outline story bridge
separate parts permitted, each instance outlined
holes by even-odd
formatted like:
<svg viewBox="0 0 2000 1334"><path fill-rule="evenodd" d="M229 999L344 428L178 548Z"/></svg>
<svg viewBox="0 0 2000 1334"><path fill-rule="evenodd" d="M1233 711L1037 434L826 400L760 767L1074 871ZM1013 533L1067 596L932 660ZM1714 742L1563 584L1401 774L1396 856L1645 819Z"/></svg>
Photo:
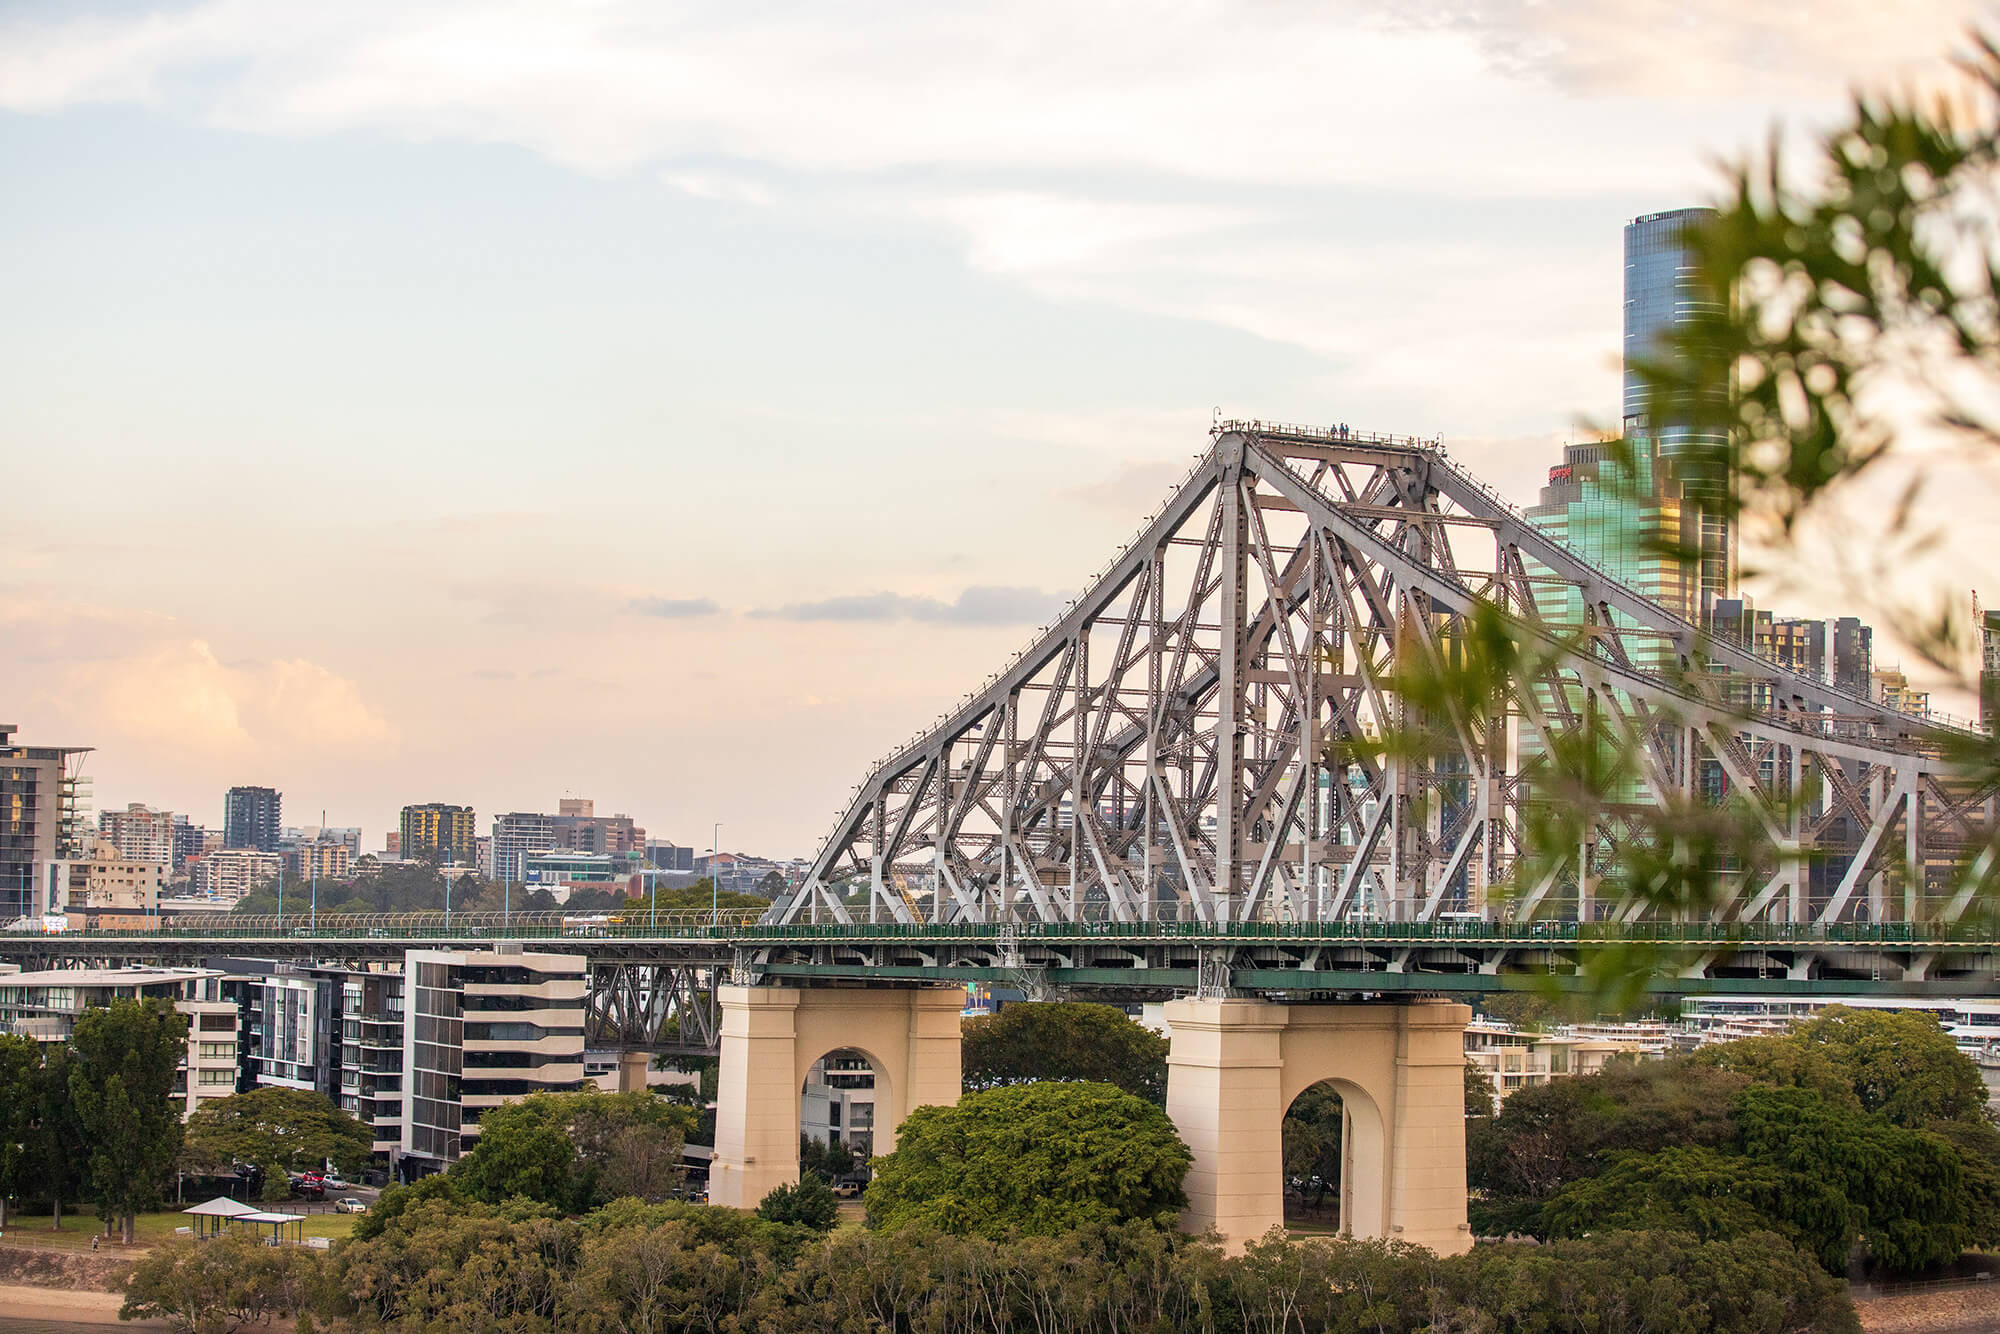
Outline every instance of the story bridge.
<svg viewBox="0 0 2000 1334"><path fill-rule="evenodd" d="M908 1108L957 1098L957 982L1014 985L1031 995L1172 1000L1169 1111L1194 1153L1188 1222L1246 1241L1277 1220L1282 1112L1304 1086L1333 1079L1350 1113L1342 1221L1351 1231L1458 1250L1465 1235L1460 1036L1468 1011L1450 998L1519 986L1589 986L1593 959L1646 957L1661 990L1970 995L1993 990L1997 940L1980 899L1993 870L1994 788L1952 760L1945 731L1710 636L1545 536L1432 442L1250 422L1225 425L1157 514L1028 647L948 713L874 766L840 813L803 882L755 921L612 917L187 923L162 932L0 938L0 960L158 962L228 956L383 961L411 948L515 943L590 957L593 1040L634 1049L707 1043L722 1054L714 1199L746 1205L797 1174L798 1084L820 1055L852 1047L876 1068L882 1152ZM1623 867L1673 860L1671 815L1727 808L1750 832L1704 864L1689 896L1655 897ZM1610 756L1564 795L1582 815L1566 846L1537 833L1552 757ZM1483 648L1507 667L1467 689L1411 687L1448 680Z"/></svg>

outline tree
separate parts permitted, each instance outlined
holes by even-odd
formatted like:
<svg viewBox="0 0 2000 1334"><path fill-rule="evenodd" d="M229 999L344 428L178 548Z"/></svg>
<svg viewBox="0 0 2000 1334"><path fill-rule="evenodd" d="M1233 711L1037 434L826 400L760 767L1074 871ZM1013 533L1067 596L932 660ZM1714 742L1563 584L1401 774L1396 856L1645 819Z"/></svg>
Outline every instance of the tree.
<svg viewBox="0 0 2000 1334"><path fill-rule="evenodd" d="M326 1266L319 1253L294 1246L270 1247L246 1229L203 1242L179 1239L157 1246L136 1265L127 1283L120 1319L163 1319L179 1334L225 1334L248 1324L269 1324L273 1318L296 1318L320 1299Z"/></svg>
<svg viewBox="0 0 2000 1334"><path fill-rule="evenodd" d="M9 1202L23 1194L35 1166L29 1151L35 1138L38 1108L36 1096L42 1073L41 1044L28 1037L0 1033L0 1088L8 1091L0 1100L0 1228L5 1226Z"/></svg>
<svg viewBox="0 0 2000 1334"><path fill-rule="evenodd" d="M667 1198L683 1181L681 1158L685 1134L698 1120L693 1110L643 1092L612 1094L591 1091L537 1094L486 1112L474 1147L450 1171L466 1197L497 1203L515 1194L579 1214L625 1194L655 1202Z"/></svg>
<svg viewBox="0 0 2000 1334"><path fill-rule="evenodd" d="M1299 1182L1302 1190L1311 1194L1314 1209L1322 1206L1328 1193L1338 1195L1343 1165L1344 1102L1330 1085L1323 1082L1303 1090L1286 1111L1280 1130L1286 1178Z"/></svg>
<svg viewBox="0 0 2000 1334"><path fill-rule="evenodd" d="M125 1244L133 1244L136 1213L159 1204L182 1145L182 1125L172 1097L186 1041L187 1021L168 1001L116 999L108 1008L90 1008L79 1015L69 1045L73 1062L67 1086L89 1149L88 1188L103 1220L122 1223Z"/></svg>
<svg viewBox="0 0 2000 1334"><path fill-rule="evenodd" d="M1895 1125L1924 1129L1938 1122L1982 1119L1988 1096L1977 1066L1961 1052L1933 1015L1922 1011L1854 1009L1835 1005L1797 1027L1790 1036L1808 1052L1824 1056L1865 1110L1878 1113Z"/></svg>
<svg viewBox="0 0 2000 1334"><path fill-rule="evenodd" d="M961 1031L961 1058L964 1089L971 1092L1042 1080L1081 1080L1107 1083L1164 1106L1168 1041L1111 1006L1090 1003L1048 1002L1007 1004L996 1014L966 1020Z"/></svg>
<svg viewBox="0 0 2000 1334"><path fill-rule="evenodd" d="M85 1136L70 1089L70 1076L74 1066L68 1043L44 1049L39 1079L33 1093L35 1113L28 1155L33 1192L51 1202L52 1228L61 1229L64 1202L83 1193L89 1162Z"/></svg>
<svg viewBox="0 0 2000 1334"><path fill-rule="evenodd" d="M286 1172L318 1169L329 1159L346 1175L358 1174L372 1156L372 1131L325 1096L307 1091L275 1087L264 1087L202 1103L186 1125L183 1159L190 1169L205 1172L225 1172L235 1163L251 1163L265 1168L267 1178L282 1183Z"/></svg>
<svg viewBox="0 0 2000 1334"><path fill-rule="evenodd" d="M800 1138L800 1161L802 1174L814 1174L830 1184L854 1172L859 1164L856 1155L844 1144L837 1140L828 1142L803 1134Z"/></svg>
<svg viewBox="0 0 2000 1334"><path fill-rule="evenodd" d="M725 912L762 912L770 907L770 900L753 895L729 891L713 892L711 878L703 877L690 885L677 888L655 886L650 897L635 897L627 899L624 906L628 913L644 913L655 908L660 912L708 912L712 907Z"/></svg>
<svg viewBox="0 0 2000 1334"><path fill-rule="evenodd" d="M953 1233L1005 1234L1010 1228L1038 1236L1141 1219L1169 1226L1186 1201L1181 1182L1192 1160L1161 1108L1105 1083L1080 1082L1019 1085L972 1093L952 1107L920 1106L899 1127L896 1151L875 1161L875 1176L865 1196L869 1226L889 1230L922 1225Z"/></svg>
<svg viewBox="0 0 2000 1334"><path fill-rule="evenodd" d="M1751 1088L1737 1098L1735 1109L1743 1155L1754 1163L1772 1165L1787 1173L1791 1189L1776 1215L1797 1227L1804 1238L1817 1238L1816 1251L1831 1274L1844 1272L1849 1247L1858 1230L1876 1261L1896 1271L1915 1272L1956 1259L1970 1242L1970 1212L1959 1154L1950 1144L1934 1135L1895 1126L1880 1116L1843 1112L1803 1089ZM1844 1200L1849 1210L1847 1225L1837 1241L1825 1219L1833 1198Z"/></svg>
<svg viewBox="0 0 2000 1334"><path fill-rule="evenodd" d="M773 1223L802 1225L820 1231L830 1231L836 1222L838 1203L826 1181L815 1173L804 1173L797 1184L777 1186L767 1193L756 1209L757 1217Z"/></svg>
<svg viewBox="0 0 2000 1334"><path fill-rule="evenodd" d="M1797 1087L1812 1090L1831 1105L1860 1110L1860 1104L1846 1075L1834 1065L1823 1049L1802 1042L1796 1032L1709 1044L1688 1057L1694 1064L1743 1076L1752 1082L1775 1087Z"/></svg>
<svg viewBox="0 0 2000 1334"><path fill-rule="evenodd" d="M1491 1117L1495 1112L1495 1090L1493 1078L1480 1066L1468 1059L1465 1063L1463 1080L1464 1086L1465 1112L1468 1118Z"/></svg>
<svg viewBox="0 0 2000 1334"><path fill-rule="evenodd" d="M468 1198L496 1204L514 1196L566 1208L574 1196L578 1148L557 1119L530 1105L533 1099L490 1109L482 1116L481 1131L472 1150L450 1168L451 1179Z"/></svg>

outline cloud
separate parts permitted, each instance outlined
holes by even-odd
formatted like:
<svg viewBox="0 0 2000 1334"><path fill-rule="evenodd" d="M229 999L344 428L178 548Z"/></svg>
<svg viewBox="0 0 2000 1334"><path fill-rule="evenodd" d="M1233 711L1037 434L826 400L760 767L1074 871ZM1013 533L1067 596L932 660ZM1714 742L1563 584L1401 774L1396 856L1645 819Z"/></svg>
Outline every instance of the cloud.
<svg viewBox="0 0 2000 1334"><path fill-rule="evenodd" d="M1738 0L1624 0L1615 6L1593 0L1421 0L1384 8L1392 23L1464 32L1502 69L1544 77L1587 92L1688 98L1737 97L1747 85L1793 97L1826 96L1829 74L1837 71L1849 81L1876 83L1906 77L1917 67L1939 68L1940 33L1964 32L1983 16L1979 0L1927 0L1920 22L1906 6L1877 3L1746 6Z"/></svg>
<svg viewBox="0 0 2000 1334"><path fill-rule="evenodd" d="M684 619L716 615L722 610L714 600L706 598L678 599L658 597L634 598L626 604L626 610L639 615L664 619Z"/></svg>
<svg viewBox="0 0 2000 1334"><path fill-rule="evenodd" d="M1520 73L1553 70L1569 84L1623 98L1634 77L1767 105L1773 85L1835 98L1856 75L1882 68L1879 52L1934 52L1962 29L1966 3L1954 0L1920 21L1878 0L1829 0L1774 18L1722 0L1638 0L1642 11L1581 0L1441 0L1412 19L1401 6L1238 5L1201 0L1137 23L1129 6L1054 0L1004 0L974 8L880 1L854 9L624 3L498 7L469 0L371 0L274 12L255 0L203 1L77 18L69 8L28 7L0 26L0 105L29 112L108 103L146 104L251 133L324 134L364 130L416 140L512 143L588 171L727 160L799 171L871 174L926 168L1141 172L1170 178L1288 186L1364 182L1483 194L1658 187L1666 142L1675 165L1686 163L1686 136L1637 136L1617 117L1557 116L1546 86ZM675 189L752 201L764 187L706 166L673 169ZM1570 151L1523 154L1524 136L1559 132ZM1250 90L1236 96L1190 96L1192 70L1205 88ZM1579 154L1603 170L1575 171Z"/></svg>
<svg viewBox="0 0 2000 1334"><path fill-rule="evenodd" d="M933 597L883 593L843 596L752 611L752 617L799 622L878 622L911 621L964 626L1007 626L1031 624L1044 619L1061 601L1056 595L1029 588L990 586L968 587L950 603Z"/></svg>
<svg viewBox="0 0 2000 1334"><path fill-rule="evenodd" d="M205 754L253 755L301 751L349 751L397 744L397 730L367 702L356 683L316 663L300 658L221 660L208 641L167 618L109 608L44 603L25 598L0 598L0 639L24 650L21 660L31 664L32 693L88 723L91 731L142 742L164 743Z"/></svg>
<svg viewBox="0 0 2000 1334"><path fill-rule="evenodd" d="M753 205L763 207L775 204L777 196L770 188L758 182L741 177L718 173L690 171L669 171L662 174L662 180L674 188L698 199Z"/></svg>

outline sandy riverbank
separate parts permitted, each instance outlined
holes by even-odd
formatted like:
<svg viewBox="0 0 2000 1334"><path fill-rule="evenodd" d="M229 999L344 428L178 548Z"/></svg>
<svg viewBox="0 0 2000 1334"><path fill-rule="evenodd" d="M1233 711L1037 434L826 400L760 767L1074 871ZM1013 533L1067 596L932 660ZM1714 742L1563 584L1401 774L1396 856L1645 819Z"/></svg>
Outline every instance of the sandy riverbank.
<svg viewBox="0 0 2000 1334"><path fill-rule="evenodd" d="M0 1316L108 1326L144 1331L165 1331L171 1327L164 1321L120 1322L117 1313L124 1299L120 1293L0 1284Z"/></svg>

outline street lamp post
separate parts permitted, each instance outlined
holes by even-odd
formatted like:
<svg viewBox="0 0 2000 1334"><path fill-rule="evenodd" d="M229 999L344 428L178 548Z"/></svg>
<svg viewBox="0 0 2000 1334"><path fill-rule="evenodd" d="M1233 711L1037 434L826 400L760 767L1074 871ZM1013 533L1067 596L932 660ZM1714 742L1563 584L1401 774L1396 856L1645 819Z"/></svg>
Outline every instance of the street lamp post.
<svg viewBox="0 0 2000 1334"><path fill-rule="evenodd" d="M711 869L712 909L711 924L712 928L719 924L719 830L721 822L717 821L712 828Z"/></svg>

